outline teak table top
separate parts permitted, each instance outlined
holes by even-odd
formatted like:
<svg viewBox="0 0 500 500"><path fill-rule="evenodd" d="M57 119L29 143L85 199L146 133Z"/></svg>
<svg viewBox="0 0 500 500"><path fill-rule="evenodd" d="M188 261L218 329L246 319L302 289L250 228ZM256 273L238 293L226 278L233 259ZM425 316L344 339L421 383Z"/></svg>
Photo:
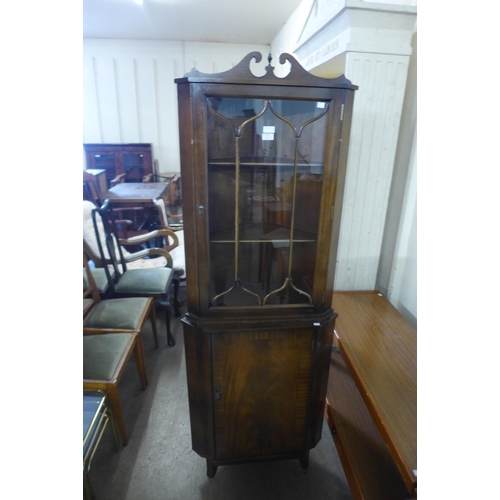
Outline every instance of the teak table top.
<svg viewBox="0 0 500 500"><path fill-rule="evenodd" d="M332 307L338 315L335 325L335 332L339 342L339 347L353 378L372 417L407 485L416 484L417 468L417 338L416 331L389 302L386 298L377 292L337 292L333 294Z"/></svg>
<svg viewBox="0 0 500 500"><path fill-rule="evenodd" d="M126 203L142 203L149 202L162 196L167 188L168 183L128 183L127 182L118 184L102 195L103 199L108 199L113 202Z"/></svg>

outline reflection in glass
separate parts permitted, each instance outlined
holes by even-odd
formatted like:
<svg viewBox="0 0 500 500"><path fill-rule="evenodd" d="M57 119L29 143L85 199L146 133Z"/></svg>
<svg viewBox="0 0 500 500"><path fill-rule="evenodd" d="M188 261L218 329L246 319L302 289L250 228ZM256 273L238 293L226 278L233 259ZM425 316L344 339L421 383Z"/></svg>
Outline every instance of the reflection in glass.
<svg viewBox="0 0 500 500"><path fill-rule="evenodd" d="M321 195L328 103L306 101L216 98L208 98L207 127L211 293L215 305L295 304L311 302L311 297Z"/></svg>

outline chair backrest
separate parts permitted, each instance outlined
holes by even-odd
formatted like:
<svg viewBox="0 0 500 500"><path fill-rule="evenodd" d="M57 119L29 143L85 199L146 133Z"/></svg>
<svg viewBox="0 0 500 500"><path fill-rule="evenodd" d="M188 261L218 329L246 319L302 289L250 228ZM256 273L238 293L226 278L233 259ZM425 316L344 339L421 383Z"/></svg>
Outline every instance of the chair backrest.
<svg viewBox="0 0 500 500"><path fill-rule="evenodd" d="M98 290L92 273L89 265L87 255L83 252L83 314L84 318L85 316L92 308L96 304L100 302L101 298Z"/></svg>
<svg viewBox="0 0 500 500"><path fill-rule="evenodd" d="M83 170L83 199L91 202L98 206L102 206L102 199L100 191L98 186L96 177L92 174Z"/></svg>
<svg viewBox="0 0 500 500"><path fill-rule="evenodd" d="M164 199L160 197L160 198L152 200L158 211L158 215L160 222L161 226L165 228L169 228L168 221L168 219L166 211L166 207Z"/></svg>
<svg viewBox="0 0 500 500"><path fill-rule="evenodd" d="M116 186L118 184L125 183L126 173L125 173L117 175L114 179L113 178L110 182L110 186L111 188Z"/></svg>
<svg viewBox="0 0 500 500"><path fill-rule="evenodd" d="M108 263L104 267L111 293L114 294L116 284L127 269L126 263L121 245L117 244L118 238L111 204L109 200L105 200L104 204L100 208L96 207L92 210L92 219L94 227L95 235L101 261Z"/></svg>
<svg viewBox="0 0 500 500"><path fill-rule="evenodd" d="M96 205L87 200L83 200L83 247L90 260L92 260L98 268L105 267L105 263L109 258L109 257L105 249L106 260L102 261L99 251L94 224L92 216L92 212ZM103 223L100 216L96 216L98 231L103 242L105 238ZM130 254L127 250L123 249L124 255L126 256ZM116 239L115 244L118 248L118 239ZM118 253L118 249L116 249L114 253Z"/></svg>
<svg viewBox="0 0 500 500"><path fill-rule="evenodd" d="M164 196L166 204L171 205L181 205L181 190L180 186L181 182L181 177L176 173L173 178L169 182L167 186L165 195Z"/></svg>

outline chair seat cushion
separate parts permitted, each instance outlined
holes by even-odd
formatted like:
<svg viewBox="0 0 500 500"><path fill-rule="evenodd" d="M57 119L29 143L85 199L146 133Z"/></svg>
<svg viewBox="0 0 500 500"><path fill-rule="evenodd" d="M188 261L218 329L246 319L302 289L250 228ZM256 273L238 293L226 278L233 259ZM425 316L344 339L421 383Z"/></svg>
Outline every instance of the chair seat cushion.
<svg viewBox="0 0 500 500"><path fill-rule="evenodd" d="M92 268L91 271L93 277L97 288L100 293L103 294L105 293L108 287L108 283L106 274L104 268ZM86 269L83 270L85 283L87 283ZM111 268L110 272L112 277L114 276L114 272Z"/></svg>
<svg viewBox="0 0 500 500"><path fill-rule="evenodd" d="M167 293L172 282L173 274L173 270L169 268L154 268L150 269L129 269L123 274L115 288L117 293L133 294L134 293L147 293L162 294Z"/></svg>
<svg viewBox="0 0 500 500"><path fill-rule="evenodd" d="M91 311L83 323L83 328L101 328L121 330L137 330L144 315L147 308L149 299L144 297L129 298L120 298L100 301Z"/></svg>
<svg viewBox="0 0 500 500"><path fill-rule="evenodd" d="M185 278L186 271L185 248L184 245L175 248L169 252L172 258L173 262L173 269L180 269L184 272L182 274Z"/></svg>
<svg viewBox="0 0 500 500"><path fill-rule="evenodd" d="M83 315L87 314L88 310L92 307L94 303L93 299L85 298L83 300Z"/></svg>
<svg viewBox="0 0 500 500"><path fill-rule="evenodd" d="M92 335L83 336L83 379L92 380L101 380L106 381L111 380L123 356L129 348L129 345L134 341L135 334L127 333L114 333L110 334Z"/></svg>

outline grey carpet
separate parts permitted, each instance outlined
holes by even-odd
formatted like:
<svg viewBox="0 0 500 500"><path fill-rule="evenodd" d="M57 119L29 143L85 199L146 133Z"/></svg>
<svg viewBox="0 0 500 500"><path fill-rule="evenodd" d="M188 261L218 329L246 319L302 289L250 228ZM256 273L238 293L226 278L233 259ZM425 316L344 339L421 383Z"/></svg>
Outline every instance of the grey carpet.
<svg viewBox="0 0 500 500"><path fill-rule="evenodd" d="M191 450L191 442L182 325L179 318L172 318L172 331L177 343L173 348L168 348L163 313L158 312L160 347L156 350L149 325L143 337L149 382L147 390L141 392L134 358L132 358L120 383L120 390L129 439L128 446L121 448L118 453L114 451L110 432L106 431L92 462L90 478L97 500L291 500L316 499L352 500L351 494L328 428L324 426L322 439L310 453L310 462L307 470L302 469L298 460L291 460L219 467L216 476L210 480L206 475L206 461Z"/></svg>

